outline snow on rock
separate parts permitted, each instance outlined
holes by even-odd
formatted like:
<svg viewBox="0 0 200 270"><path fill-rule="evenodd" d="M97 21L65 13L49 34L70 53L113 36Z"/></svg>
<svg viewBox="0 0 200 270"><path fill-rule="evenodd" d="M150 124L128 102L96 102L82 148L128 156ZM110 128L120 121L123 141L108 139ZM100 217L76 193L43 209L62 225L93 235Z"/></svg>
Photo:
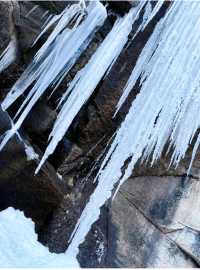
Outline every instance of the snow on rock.
<svg viewBox="0 0 200 270"><path fill-rule="evenodd" d="M115 185L118 184L118 188L131 175L137 161L142 158L142 162L149 159L150 155L153 151L152 164L161 156L164 147L169 139L174 150L172 158L172 164L178 165L179 161L183 158L188 147L196 131L200 126L200 119L198 116L200 109L200 104L199 99L200 95L199 78L200 73L199 69L200 59L200 34L199 30L200 24L200 4L196 1L192 2L174 1L165 16L159 21L153 34L149 40L137 62L132 74L125 91L125 99L128 93L134 86L136 79L140 77L141 90L134 101L125 119L118 130L111 146L102 164L99 172L97 176L98 184L83 212L72 235L72 240L68 250L78 252L78 247L84 240L92 225L98 218L100 213L100 209L111 196ZM130 158L123 175L121 169L128 158Z"/></svg>
<svg viewBox="0 0 200 270"><path fill-rule="evenodd" d="M37 241L37 235L34 229L34 224L32 220L24 216L23 212L14 209L10 207L0 213L0 267L79 267L78 263L72 256L68 256L65 254L60 254L50 253L46 247L45 247Z"/></svg>
<svg viewBox="0 0 200 270"><path fill-rule="evenodd" d="M18 97L24 93L24 91L34 83L34 84L16 115L20 117L18 119L14 124L11 130L7 132L0 146L1 150L8 141L17 131L32 108L48 87L53 85L55 87L58 85L71 68L78 58L83 50L87 47L92 35L98 26L102 25L107 16L106 8L98 1L91 1L87 8L87 15L85 19L83 19L85 12L83 11L82 4L74 4L67 8L66 8L57 24L55 28L45 43L37 53L33 61L25 71L13 87L1 105L5 111ZM66 28L73 19L75 25L71 28Z"/></svg>

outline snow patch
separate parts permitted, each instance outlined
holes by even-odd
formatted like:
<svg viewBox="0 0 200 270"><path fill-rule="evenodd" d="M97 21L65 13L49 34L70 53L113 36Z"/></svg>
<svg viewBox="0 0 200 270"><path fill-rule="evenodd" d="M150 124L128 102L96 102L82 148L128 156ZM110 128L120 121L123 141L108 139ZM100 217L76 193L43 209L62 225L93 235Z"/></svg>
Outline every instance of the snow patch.
<svg viewBox="0 0 200 270"><path fill-rule="evenodd" d="M34 224L32 220L24 216L23 212L14 209L10 207L0 213L0 267L38 267L80 267L74 256L68 256L65 254L60 254L50 253L46 247L45 247L37 241L37 235L34 229Z"/></svg>

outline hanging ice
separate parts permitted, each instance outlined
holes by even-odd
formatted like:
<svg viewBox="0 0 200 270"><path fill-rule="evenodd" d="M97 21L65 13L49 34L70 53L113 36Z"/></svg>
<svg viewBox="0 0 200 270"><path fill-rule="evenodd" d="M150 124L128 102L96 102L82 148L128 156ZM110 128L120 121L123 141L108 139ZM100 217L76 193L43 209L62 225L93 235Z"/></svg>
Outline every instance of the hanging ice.
<svg viewBox="0 0 200 270"><path fill-rule="evenodd" d="M151 58L153 53L155 50L159 40L160 34L161 32L163 27L163 23L159 23L156 28L152 34L150 39L148 40L141 53L136 65L124 88L123 93L117 105L116 113L115 114L117 113L128 96L133 88L137 81L140 77L143 71L145 66L147 65Z"/></svg>
<svg viewBox="0 0 200 270"><path fill-rule="evenodd" d="M196 2L173 1L166 15L158 22L154 31L142 52L128 81L117 107L118 111L133 88L137 80L140 79L140 92L136 97L126 117L118 131L97 175L98 184L83 212L74 231L67 254L77 254L79 245L85 238L92 225L98 218L101 207L111 195L115 185L119 186L131 175L135 165L139 161L149 160L152 153L152 164L161 156L164 147L169 141L169 149L173 150L171 164L177 166L183 157L197 130L200 126L200 120L198 116L200 111L200 73L199 69L200 61L200 34L199 30L200 24L200 4ZM92 2L87 9L94 5L98 8L93 8L88 12L88 16L81 24L80 21L83 17L82 9L75 5L68 16L68 22L75 17L77 24L70 30L64 29L67 24L61 17L57 27L48 40L35 57L35 62L31 65L22 78L18 81L10 95L5 100L3 104L4 110L35 81L34 86L29 93L19 112L26 106L12 130L8 132L1 146L1 148L20 126L29 111L48 86L57 83L71 66L79 55L73 46L75 38L79 38L84 32L85 38L79 44L79 50L97 26L106 18L105 10L100 3ZM79 109L90 96L96 85L116 58L120 51L113 55L109 49L101 60L102 66L98 66L96 74L92 81L88 80L83 82L83 78L90 73L94 64L108 45L106 42L112 34L111 32L83 70L77 74L62 100L68 98L61 111L51 134L52 138L48 150L45 154L44 159L49 155L69 126ZM152 19L150 6L148 2L145 9L145 18L142 22L141 30ZM70 49L70 56L67 56L67 61L63 64L62 49L66 41ZM198 136L193 152L192 160L198 148L200 141ZM63 121L67 108L70 117L64 126ZM154 15L161 7L159 1L155 6ZM129 162L123 173L121 168L129 158ZM115 48L120 49L122 45L120 38ZM119 19L113 29L121 22L126 19ZM58 62L54 63L55 55ZM76 97L78 92L80 96Z"/></svg>
<svg viewBox="0 0 200 270"><path fill-rule="evenodd" d="M199 69L200 61L200 34L199 30L200 24L200 4L194 1L189 3L181 1L174 1L163 19L158 22L157 26L140 56L126 87L124 96L119 105L121 105L136 82L136 78L140 77L141 87L140 93L136 97L126 117L118 131L97 175L98 180L98 184L83 212L75 228L69 250L78 253L78 247L84 240L92 225L99 218L100 208L111 195L115 185L118 184L118 188L132 173L136 162L141 161L148 160L151 153L153 153L152 164L161 156L164 147L168 141L171 141L170 147L174 146L172 160L172 164L177 165L184 156L189 144L200 125L200 117L198 117L200 110L200 73ZM122 166L130 157L130 160L126 168L124 173L122 173ZM194 149L193 158L200 142L199 137Z"/></svg>
<svg viewBox="0 0 200 270"><path fill-rule="evenodd" d="M104 75L109 67L110 67L117 58L128 40L128 36L132 30L132 26L137 17L136 16L139 8L139 11L144 4L145 3L141 3L137 8L132 8L126 16L117 20L114 25L112 29L107 36L100 46L91 58L86 66L82 70L78 72L74 79L60 101L59 105L60 107L64 100L68 97L59 114L55 123L52 131L50 135L51 140L39 165L36 171L36 174L49 155L53 153L56 147L59 142L63 137L75 117L83 105L89 98Z"/></svg>
<svg viewBox="0 0 200 270"><path fill-rule="evenodd" d="M50 15L48 19L47 17L47 22L45 22L42 28L42 31L41 32L37 37L33 44L34 46L40 38L42 36L57 22L58 22L59 19L63 16L64 16L64 15L66 11L66 8L61 14L55 15Z"/></svg>
<svg viewBox="0 0 200 270"><path fill-rule="evenodd" d="M151 13L150 10L148 13L147 11L147 16L144 16L145 20L144 19L142 25L141 23L141 28L143 31L148 24L155 16L159 11L163 5L163 3L166 1L164 0L160 0L156 2L154 7ZM148 0L147 5L147 6L151 4L150 3Z"/></svg>
<svg viewBox="0 0 200 270"><path fill-rule="evenodd" d="M4 70L16 60L17 50L17 45L15 37L12 37L8 45L1 55L0 56L0 72L2 72Z"/></svg>
<svg viewBox="0 0 200 270"><path fill-rule="evenodd" d="M57 144L67 130L72 121L84 103L90 96L107 69L109 71L125 44L132 27L132 24L137 20L142 9L145 7L145 14L141 26L152 18L152 10L150 2L141 1L137 7L133 8L125 18L118 19L113 29L88 64L82 71L78 73L63 97L60 103L69 95L69 97L62 109L55 124L52 132L50 135L51 141L38 168L39 169L43 163L54 150ZM82 10L79 5L74 5L69 9L64 10L62 14L53 17L46 25L38 38L51 26L58 20L58 24L46 42L36 55L34 62L25 72L8 95L1 106L5 109L11 105L26 89L30 85L39 77L38 81L32 89L16 114L17 117L22 112L22 113L12 129L8 132L0 146L0 150L21 125L34 104L50 84L51 81L54 85L62 79L69 69L65 68L63 75L60 69L60 60L58 59L57 63L59 63L58 68L59 73L57 77L55 77L56 72L52 75L48 68L48 63L53 61L54 53L51 59L48 55L46 60L46 54L48 50L52 51L51 44L55 41L56 37L64 28L73 17L80 16L77 20L77 25L82 15ZM86 85L84 81L92 72L94 67L98 67L98 72L96 72L95 80L91 80ZM69 107L71 114L67 113L68 122L61 123ZM48 79L44 82L45 75L51 76L51 80ZM115 40L114 46L110 46L110 42ZM54 50L57 52L59 48L59 43ZM67 34L64 31L65 37L70 33L69 28ZM72 107L72 100L77 98ZM124 31L123 26L126 26L126 31ZM57 54L60 59L62 54ZM102 21L104 20L106 15L104 14ZM141 29L139 27L135 35ZM153 11L154 11L158 5L157 3Z"/></svg>
<svg viewBox="0 0 200 270"><path fill-rule="evenodd" d="M50 86L60 82L74 64L81 53L85 49L89 42L92 34L96 31L94 30L103 23L107 15L105 7L99 1L91 1L87 8L87 17L82 21L84 14L80 4L74 4L64 11L56 27L48 39L35 56L34 60L13 87L3 102L1 107L5 110L30 86L34 83L34 84L25 100L21 106L17 114L22 113L10 131L7 132L0 146L1 150L7 142L20 127L26 117L36 102L47 89ZM72 29L66 28L66 26L75 19L75 23Z"/></svg>
<svg viewBox="0 0 200 270"><path fill-rule="evenodd" d="M152 2L148 1L141 1L140 4L142 3L142 4L138 10L137 14L136 15L137 19L139 18L141 10L144 8L144 14L142 20L142 21L134 34L131 39L131 40L135 40L134 39L140 31L143 31L154 18L155 16L159 11L163 5L163 4L165 0L160 0L154 3L154 7L152 7Z"/></svg>

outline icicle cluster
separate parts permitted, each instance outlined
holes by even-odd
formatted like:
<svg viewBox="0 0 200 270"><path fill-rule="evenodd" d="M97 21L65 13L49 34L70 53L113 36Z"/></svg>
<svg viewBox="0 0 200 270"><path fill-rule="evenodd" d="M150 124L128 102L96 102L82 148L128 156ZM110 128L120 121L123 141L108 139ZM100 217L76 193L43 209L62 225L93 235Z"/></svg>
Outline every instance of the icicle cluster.
<svg viewBox="0 0 200 270"><path fill-rule="evenodd" d="M60 16L53 17L49 24L45 27L44 31L57 20L59 20L55 28L45 43L37 53L33 61L25 71L13 87L3 102L1 106L5 110L21 95L24 93L27 88L34 84L16 115L20 117L18 119L14 124L11 130L7 132L0 146L1 150L8 141L16 132L20 127L24 120L35 104L42 95L48 88L50 86L56 87L66 75L78 58L82 52L87 46L90 40L91 36L95 31L98 26L102 25L107 15L105 7L99 1L91 1L88 6L86 11L87 15L85 19L83 19L85 13L81 4L74 4L66 8ZM73 22L74 22L72 29L67 28L68 24Z"/></svg>
<svg viewBox="0 0 200 270"><path fill-rule="evenodd" d="M200 73L199 69L200 61L200 34L199 30L200 24L200 6L198 2L190 2L174 1L165 16L158 23L151 37L142 52L130 77L124 90L124 93L119 102L117 109L119 109L139 78L141 88L140 92L136 97L126 117L118 131L97 175L98 184L83 212L77 224L72 236L72 240L69 250L76 250L78 253L78 247L84 240L92 225L98 218L100 213L100 209L111 196L114 186L118 183L118 188L132 173L136 162L147 160L153 152L152 164L160 157L164 147L169 140L170 142L169 148L174 148L171 164L178 165L179 161L183 158L187 149L193 138L195 133L200 126L200 118L198 117L200 110L200 104L199 100L200 96ZM129 158L131 158L123 175L121 169L125 162ZM193 160L200 142L199 136L193 151Z"/></svg>
<svg viewBox="0 0 200 270"><path fill-rule="evenodd" d="M169 142L169 150L173 149L171 164L177 166L187 150L197 130L200 126L200 120L198 116L200 109L200 73L199 69L200 59L200 34L199 30L200 24L200 6L198 2L191 2L173 1L165 16L158 22L152 34L141 53L116 108L117 113L135 85L136 81L140 79L140 92L135 98L125 119L116 133L110 148L105 157L97 176L98 184L83 212L72 235L71 242L67 254L77 254L79 245L83 242L92 225L99 217L100 209L111 195L114 187L117 183L119 187L131 175L135 165L139 161L148 161L152 153L152 164L160 157L167 142ZM5 111L28 87L32 86L25 100L17 113L18 119L6 134L0 146L0 150L19 128L29 112L37 101L50 86L56 87L71 68L90 41L91 35L104 21L107 15L105 7L97 1L91 1L87 9L86 19L81 4L75 4L68 8L60 15L53 17L45 27L44 31L57 22L56 27L46 42L38 52L31 64L14 86L2 104ZM115 61L126 43L134 22L138 17L142 8L144 8L144 14L143 19L133 38L148 25L163 5L164 0L159 0L152 9L151 3L142 1L137 8L133 9L123 18L118 19L110 32L86 65L74 78L62 98L59 105L61 109L50 136L50 142L37 170L39 170L43 163L54 150L68 129L75 116L94 91L97 85ZM199 136L193 149L192 162L200 142ZM121 169L128 158L130 160L123 175ZM68 23L74 21L72 29L66 28ZM7 55L11 54L7 49Z"/></svg>
<svg viewBox="0 0 200 270"><path fill-rule="evenodd" d="M136 8L132 8L128 14L124 17L118 19L115 23L113 27L100 46L83 69L78 72L73 80L70 84L69 87L63 96L58 106L60 106L67 97L67 99L58 115L57 119L55 123L52 131L49 137L51 140L37 169L36 174L49 155L53 153L56 147L59 142L64 136L73 120L84 104L92 94L96 87L103 77L107 70L110 68L117 58L125 45L127 43L128 37L132 29L132 25L137 18L138 11L143 7L145 3L143 2Z"/></svg>

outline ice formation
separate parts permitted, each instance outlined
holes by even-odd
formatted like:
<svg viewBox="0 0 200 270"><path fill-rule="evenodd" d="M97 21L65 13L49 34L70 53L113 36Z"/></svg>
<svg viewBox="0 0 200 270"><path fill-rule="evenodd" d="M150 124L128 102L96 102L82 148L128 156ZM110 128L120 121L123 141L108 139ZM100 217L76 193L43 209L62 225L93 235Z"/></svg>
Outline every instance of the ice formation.
<svg viewBox="0 0 200 270"><path fill-rule="evenodd" d="M100 213L100 209L111 196L113 190L116 185L120 186L132 174L135 164L139 161L149 160L151 153L153 153L151 162L154 163L161 155L164 147L169 140L170 144L169 146L173 151L171 163L176 166L184 155L196 132L200 125L200 119L198 116L200 109L199 95L200 97L199 77L200 73L199 69L200 59L200 34L199 30L200 24L200 6L198 2L190 2L174 1L166 14L158 23L153 33L138 60L130 78L125 88L124 94L121 99L118 108L119 108L136 82L136 78L140 78L141 91L135 98L125 119L118 130L110 148L105 157L97 176L98 184L83 212L73 232L69 251L78 252L78 247L84 240L92 225L98 218ZM124 172L120 169L129 158L130 160ZM200 142L199 137L194 148L194 156Z"/></svg>
<svg viewBox="0 0 200 270"><path fill-rule="evenodd" d="M39 243L37 239L37 235L34 229L34 224L31 219L25 217L23 212L14 209L10 207L0 213L0 267L4 268L11 267L18 267L22 268L31 267L74 267L80 267L74 256L68 256L65 254L61 254L49 253L48 248Z"/></svg>
<svg viewBox="0 0 200 270"><path fill-rule="evenodd" d="M10 41L8 45L1 55L0 56L0 72L2 72L4 70L15 61L17 53L17 46L15 37L13 36Z"/></svg>
<svg viewBox="0 0 200 270"><path fill-rule="evenodd" d="M53 31L45 43L37 53L33 61L13 87L1 105L5 111L20 95L22 95L27 88L34 84L19 110L16 116L19 116L12 129L7 132L0 146L1 150L8 141L17 131L32 108L48 87L53 85L55 87L65 76L76 61L89 42L92 34L95 32L96 28L102 24L106 18L107 14L105 7L98 1L91 1L87 8L87 16L83 20L84 12L80 3L72 5L64 11ZM71 21L74 20L74 25L72 29L66 28Z"/></svg>
<svg viewBox="0 0 200 270"><path fill-rule="evenodd" d="M67 99L58 115L57 119L55 123L52 131L49 137L51 140L37 169L36 174L49 155L53 153L56 147L59 142L64 136L73 120L81 108L91 95L95 89L98 84L101 80L108 69L115 61L119 55L126 43L127 43L128 37L132 29L133 24L137 17L136 15L138 12L144 5L143 1L137 8L132 8L127 15L118 19L111 30L108 34L105 39L97 50L93 55L86 66L82 70L78 72L74 79L70 84L67 90L60 101L59 107L67 97Z"/></svg>
<svg viewBox="0 0 200 270"><path fill-rule="evenodd" d="M142 21L139 25L139 26L136 31L132 37L132 40L136 37L139 32L144 30L146 27L151 21L159 11L163 4L165 0L158 0L160 1L155 1L154 4L155 4L153 8L152 6L152 2L148 1L141 1L140 4L138 11L136 15L136 19L138 19L140 15L141 10L144 8L144 12L143 16Z"/></svg>
<svg viewBox="0 0 200 270"><path fill-rule="evenodd" d="M70 245L65 256L77 255L79 246L84 240L92 225L99 217L100 209L111 196L114 188L118 188L131 175L135 165L138 161L142 162L151 160L152 165L161 155L165 145L169 142L169 148L172 152L171 165L177 166L184 156L200 125L200 120L198 116L200 109L199 99L200 95L199 69L200 61L200 34L199 30L200 24L200 4L196 1L187 2L179 1L172 1L169 8L164 17L160 19L139 57L116 108L116 114L129 95L137 81L140 80L140 91L134 100L127 115L116 133L110 148L106 154L96 178L98 184L83 212L73 232ZM80 50L84 47L92 33L98 25L102 24L106 16L105 8L98 2L92 1L88 8L88 16L80 23L84 16L80 5L75 5L70 12L66 11L59 17L57 26L47 41L36 56L32 64L16 84L1 106L6 109L35 81L34 87L30 91L20 109L21 114L11 130L6 135L0 147L1 149L9 139L17 130L37 100L50 85L55 86L69 70L80 54ZM105 73L116 59L125 44L133 22L145 4L144 17L134 36L145 28L165 2L161 0L156 3L153 9L149 3L142 3L136 11L132 10L124 18L118 19L111 31L83 69L77 74L64 95L60 103L62 107L50 136L51 141L41 162L40 166L53 151L83 104L86 102ZM75 26L70 30L64 28L72 18L76 18ZM199 136L193 149L192 159L193 161L200 142ZM69 57L62 58L64 47L71 51ZM121 168L128 159L129 161L123 173ZM92 73L92 80L87 79ZM74 43L78 37L79 43ZM52 60L56 56L56 62ZM131 13L135 14L133 19ZM95 74L93 71L95 64ZM96 64L101 60L99 65Z"/></svg>
<svg viewBox="0 0 200 270"><path fill-rule="evenodd" d="M70 60L73 54L78 54L71 60L75 61L80 54L76 52L78 47L87 38L82 34L80 43L74 50L66 60L62 61L62 57L66 51L66 46L68 50L84 30L88 37L95 27L90 25L91 29L88 29L88 25L83 23L77 27L83 15L83 11L80 3L67 8L59 15L53 16L45 26L38 38L52 26L57 22L57 24L53 32L50 36L47 41L37 53L33 62L13 87L5 99L2 104L2 108L6 109L36 80L38 80L32 88L15 116L21 115L11 129L8 131L1 144L0 149L3 148L6 143L20 127L29 112L34 105L47 88L52 84L55 86L66 74L72 65L66 66L66 62ZM58 143L65 134L74 118L83 105L88 99L95 89L97 85L102 78L110 69L120 53L122 49L127 42L128 36L132 29L133 23L137 20L142 9L145 7L145 13L143 21L135 34L136 35L140 29L152 19L152 15L160 4L156 4L153 11L150 2L141 1L137 7L132 8L130 12L123 18L119 18L116 22L112 30L105 39L96 52L89 61L87 65L78 73L72 82L61 100L59 106L68 97L59 114L49 138L51 139L44 155L36 171L37 172L48 157L55 149ZM89 7L87 11L91 18L86 18L89 22L92 18L95 22L94 25L101 25L105 19L106 15L105 9L100 3L95 1L94 4L90 3ZM63 31L60 38L56 37L66 26L73 17L78 17L74 29L71 30L67 29ZM92 75L95 66L95 76L92 81L85 79ZM94 17L99 11L99 18ZM53 63L56 68L50 68ZM51 48L55 42L55 48ZM53 59L56 54L57 56L56 60ZM90 41L87 40L86 44ZM66 117L65 121L62 120Z"/></svg>

